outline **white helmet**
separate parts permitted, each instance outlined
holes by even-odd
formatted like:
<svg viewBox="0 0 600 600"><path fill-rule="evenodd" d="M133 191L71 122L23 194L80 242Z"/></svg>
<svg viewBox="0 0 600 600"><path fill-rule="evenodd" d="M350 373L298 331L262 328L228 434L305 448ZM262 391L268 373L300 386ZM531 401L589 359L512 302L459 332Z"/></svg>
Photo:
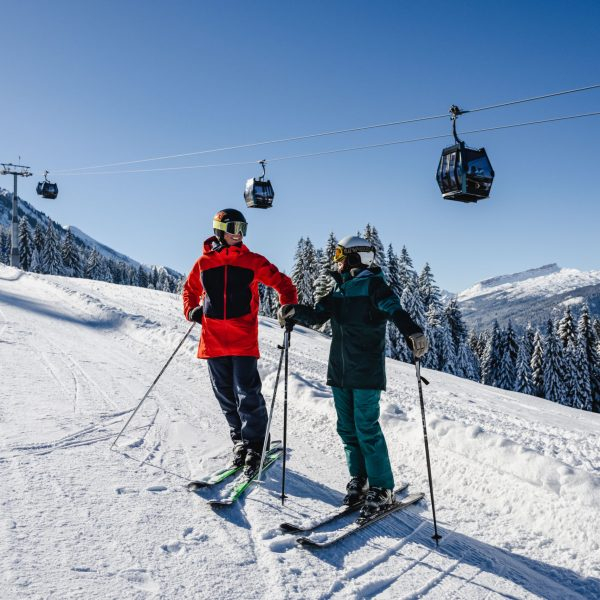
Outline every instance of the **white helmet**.
<svg viewBox="0 0 600 600"><path fill-rule="evenodd" d="M361 264L366 267L370 267L373 263L375 258L375 251L373 246L368 240L355 236L347 236L338 242L335 252L334 258L334 262L341 262L344 258L348 257L348 262L350 267L357 267Z"/></svg>

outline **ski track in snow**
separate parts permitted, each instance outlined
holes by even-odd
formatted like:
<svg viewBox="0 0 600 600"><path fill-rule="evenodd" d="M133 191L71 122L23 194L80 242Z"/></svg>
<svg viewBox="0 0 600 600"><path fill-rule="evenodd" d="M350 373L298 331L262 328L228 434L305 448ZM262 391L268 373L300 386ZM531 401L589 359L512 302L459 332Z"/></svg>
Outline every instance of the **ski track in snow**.
<svg viewBox="0 0 600 600"><path fill-rule="evenodd" d="M600 419L537 399L493 389L435 372L425 373L432 385L424 387L441 544L435 548L428 498L328 548L313 551L297 546L294 535L280 532L279 522L313 517L339 503L347 478L341 445L335 432L335 418L330 389L324 384L329 339L297 326L292 335L290 353L288 458L285 507L280 504L281 460L266 473L266 481L233 506L214 510L202 500L214 491L189 494L184 482L224 463L230 450L225 423L212 394L205 365L194 358L200 328L196 327L119 442L116 453L108 447L188 328L180 313L180 299L167 293L89 281L28 274L15 278L15 270L0 265L0 355L4 369L0 415L0 468L3 474L0 527L0 598L161 598L184 597L325 599L330 598L535 598L578 599L600 597L600 552L596 541L600 499ZM410 491L428 491L414 367L389 361L387 390L381 403L382 420L397 478L411 482ZM270 319L260 319L261 372L265 397L270 404L280 354L281 328ZM282 429L283 385L281 381L273 424L274 438ZM327 532L351 520L348 516L321 529Z"/></svg>

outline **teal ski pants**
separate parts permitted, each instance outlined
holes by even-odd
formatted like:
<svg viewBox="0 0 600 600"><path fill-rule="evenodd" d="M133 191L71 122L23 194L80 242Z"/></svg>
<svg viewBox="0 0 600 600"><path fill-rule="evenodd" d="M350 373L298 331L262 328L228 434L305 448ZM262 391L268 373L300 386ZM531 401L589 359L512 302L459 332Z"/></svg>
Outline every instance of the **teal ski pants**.
<svg viewBox="0 0 600 600"><path fill-rule="evenodd" d="M351 389L332 387L337 416L337 432L343 440L348 468L351 476L359 476L368 478L369 485L393 490L394 482L386 442L379 423L379 404L381 391L369 389Z"/></svg>

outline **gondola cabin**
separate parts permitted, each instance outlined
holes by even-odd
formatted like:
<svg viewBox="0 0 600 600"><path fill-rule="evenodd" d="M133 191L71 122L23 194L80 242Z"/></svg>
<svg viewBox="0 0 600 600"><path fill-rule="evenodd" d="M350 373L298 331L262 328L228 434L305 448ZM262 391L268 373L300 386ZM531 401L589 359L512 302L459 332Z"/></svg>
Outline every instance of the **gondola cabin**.
<svg viewBox="0 0 600 600"><path fill-rule="evenodd" d="M38 183L36 188L37 194L45 198L50 199L56 199L58 192L58 187L56 183L53 183L46 180Z"/></svg>
<svg viewBox="0 0 600 600"><path fill-rule="evenodd" d="M248 208L262 208L264 209L272 207L274 196L274 191L272 186L270 180L266 180L252 178L247 180L244 195L245 201Z"/></svg>
<svg viewBox="0 0 600 600"><path fill-rule="evenodd" d="M464 142L460 142L443 150L438 167L436 178L444 199L453 200L469 203L488 198L494 177L494 172L484 148L474 149L466 147Z"/></svg>

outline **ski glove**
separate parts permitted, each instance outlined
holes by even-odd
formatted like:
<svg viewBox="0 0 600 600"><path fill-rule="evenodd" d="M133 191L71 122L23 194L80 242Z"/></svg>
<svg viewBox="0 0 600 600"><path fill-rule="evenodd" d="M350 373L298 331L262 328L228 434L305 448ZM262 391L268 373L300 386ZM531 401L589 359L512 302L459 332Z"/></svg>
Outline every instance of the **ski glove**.
<svg viewBox="0 0 600 600"><path fill-rule="evenodd" d="M292 325L293 326L294 322L292 318L295 313L295 306L291 304L287 304L280 307L277 313L277 317L281 327Z"/></svg>
<svg viewBox="0 0 600 600"><path fill-rule="evenodd" d="M197 306L189 311L188 316L188 320L200 323L202 322L203 308L202 306Z"/></svg>
<svg viewBox="0 0 600 600"><path fill-rule="evenodd" d="M426 336L422 333L415 333L408 336L408 339L415 358L418 359L422 357L429 349L429 344Z"/></svg>

